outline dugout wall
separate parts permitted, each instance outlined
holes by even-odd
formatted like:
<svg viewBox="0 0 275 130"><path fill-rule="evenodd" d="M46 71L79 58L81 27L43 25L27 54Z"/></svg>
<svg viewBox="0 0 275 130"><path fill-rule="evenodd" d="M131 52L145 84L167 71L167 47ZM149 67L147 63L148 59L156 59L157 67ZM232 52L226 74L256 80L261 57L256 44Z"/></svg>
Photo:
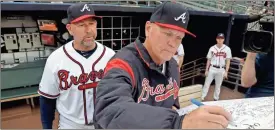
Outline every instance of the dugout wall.
<svg viewBox="0 0 275 130"><path fill-rule="evenodd" d="M248 17L245 15L232 15L227 13L195 11L190 11L190 16L191 18L188 26L188 30L195 34L197 37L186 36L183 41L184 48L186 54L184 63L203 57L205 57L208 51L209 47L216 43L215 38L218 32L223 32L226 36L226 44L228 44L232 51L232 55L238 57L242 57L245 55L241 52L242 34L246 28L246 23L242 22ZM95 9L97 15L103 16L103 19L98 24L98 35L97 40L105 45L117 50L135 40L137 36L144 36L144 27L146 20L149 20L151 12L153 11L153 7L139 7L107 5L94 5ZM37 19L52 19L56 21L60 33L66 32L65 25L60 21L64 18L66 18L66 10L70 4L66 3L62 4L54 3L56 4L46 3L22 3L20 2L9 3L1 2L2 19L8 16L31 16L34 23L35 23ZM16 55L21 55L26 55L32 51L39 51L34 49L24 51L16 50L12 50L8 53L4 46L1 49L1 56L4 55L4 60L13 56L9 53L21 53ZM8 27L3 27L1 23L1 28L2 30L1 35L8 33L13 33L18 34L18 30L22 30L22 24L15 25L11 25ZM32 52L31 56L28 60L38 56L39 52L36 53ZM19 60L25 63L27 58L22 58ZM47 47L39 50L42 51L51 47ZM32 27L23 27L26 28L38 28L34 26ZM28 29L32 31L38 31L35 29ZM65 42L58 41L63 45ZM9 62L13 62L13 60L6 60ZM51 51L46 55L41 56L48 56Z"/></svg>

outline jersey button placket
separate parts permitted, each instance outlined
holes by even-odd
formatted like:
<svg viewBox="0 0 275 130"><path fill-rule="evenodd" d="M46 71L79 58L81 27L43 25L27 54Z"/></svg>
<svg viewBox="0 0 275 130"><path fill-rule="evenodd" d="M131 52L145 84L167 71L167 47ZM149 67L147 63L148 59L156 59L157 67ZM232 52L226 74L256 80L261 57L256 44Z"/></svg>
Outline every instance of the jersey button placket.
<svg viewBox="0 0 275 130"><path fill-rule="evenodd" d="M93 94L90 90L87 92L88 94L87 93L88 97L90 100L91 99L93 99ZM88 102L90 104L88 105L90 109L92 104L91 101L91 100ZM90 98L89 97L91 97L92 95L92 98Z"/></svg>

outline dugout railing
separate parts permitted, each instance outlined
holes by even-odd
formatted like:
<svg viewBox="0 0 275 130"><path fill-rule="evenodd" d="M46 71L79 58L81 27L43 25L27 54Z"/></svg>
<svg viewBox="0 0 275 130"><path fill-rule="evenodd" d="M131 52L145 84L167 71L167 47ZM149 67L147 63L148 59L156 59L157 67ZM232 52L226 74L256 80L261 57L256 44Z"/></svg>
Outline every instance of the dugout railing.
<svg viewBox="0 0 275 130"><path fill-rule="evenodd" d="M189 80L191 80L192 84L191 85L197 84L196 83L196 78L199 77L205 77L205 73L206 63L207 62L206 58L200 58L193 61L191 61L182 65L180 73L180 77L181 85L184 81ZM238 91L238 87L241 86L241 72L243 64L239 61L235 59L232 59L231 61L229 70L228 75L228 79L223 80L224 83L227 83L234 87L233 91Z"/></svg>

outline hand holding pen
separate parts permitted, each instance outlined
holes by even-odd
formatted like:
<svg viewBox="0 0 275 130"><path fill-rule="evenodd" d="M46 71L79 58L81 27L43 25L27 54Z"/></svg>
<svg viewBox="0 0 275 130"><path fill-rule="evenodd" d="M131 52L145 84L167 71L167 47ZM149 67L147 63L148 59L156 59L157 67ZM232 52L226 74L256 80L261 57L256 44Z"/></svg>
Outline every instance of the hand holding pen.
<svg viewBox="0 0 275 130"><path fill-rule="evenodd" d="M203 103L195 99L191 99L190 101L194 104L198 106L200 106L198 107L205 105ZM228 123L231 124L233 126L237 125L235 124L237 123L233 122L233 119L230 119L232 120ZM232 118L232 116L230 117Z"/></svg>
<svg viewBox="0 0 275 130"><path fill-rule="evenodd" d="M231 114L224 109L224 108L217 106L211 106L205 105L200 102L196 100L191 100L192 103L196 103L194 104L200 107L191 112L184 117L182 125L182 129L194 128L203 129L212 129L214 128L219 129L223 129L227 127L229 123L232 119Z"/></svg>

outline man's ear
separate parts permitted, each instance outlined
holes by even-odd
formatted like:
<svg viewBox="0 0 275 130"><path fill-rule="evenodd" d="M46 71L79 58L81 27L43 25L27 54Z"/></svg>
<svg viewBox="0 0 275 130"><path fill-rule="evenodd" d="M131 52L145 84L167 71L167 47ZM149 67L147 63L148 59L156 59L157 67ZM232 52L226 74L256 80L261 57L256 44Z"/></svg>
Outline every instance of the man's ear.
<svg viewBox="0 0 275 130"><path fill-rule="evenodd" d="M152 23L149 21L147 21L145 27L145 36L148 37L150 32L151 32L152 27Z"/></svg>
<svg viewBox="0 0 275 130"><path fill-rule="evenodd" d="M66 27L68 31L70 34L71 35L73 35L72 28L71 24L67 24Z"/></svg>

